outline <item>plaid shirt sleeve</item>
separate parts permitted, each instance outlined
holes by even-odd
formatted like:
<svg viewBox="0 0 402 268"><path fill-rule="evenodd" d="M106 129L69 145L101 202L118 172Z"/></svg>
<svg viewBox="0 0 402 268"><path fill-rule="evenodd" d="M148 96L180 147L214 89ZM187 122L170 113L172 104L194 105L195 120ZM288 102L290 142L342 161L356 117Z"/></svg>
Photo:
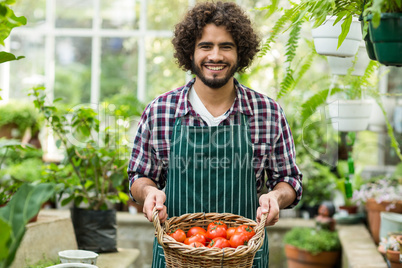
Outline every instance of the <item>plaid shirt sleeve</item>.
<svg viewBox="0 0 402 268"><path fill-rule="evenodd" d="M269 166L266 170L268 177L267 186L272 189L280 182L286 182L292 186L296 193L296 200L288 207L291 208L297 205L301 199L302 193L302 174L296 164L296 155L294 141L289 126L282 108L279 108L279 116L277 124L278 131L273 143L272 151L269 162Z"/></svg>
<svg viewBox="0 0 402 268"><path fill-rule="evenodd" d="M164 187L164 182L163 180L164 176L160 176L162 172L162 161L158 158L154 148L151 143L152 139L152 129L151 127L152 123L151 108L150 104L144 112L138 125L137 133L134 139L134 143L127 171L129 179L129 189L131 189L131 186L135 180L142 177L146 177L154 181L158 188L161 189ZM132 199L131 191L129 191Z"/></svg>

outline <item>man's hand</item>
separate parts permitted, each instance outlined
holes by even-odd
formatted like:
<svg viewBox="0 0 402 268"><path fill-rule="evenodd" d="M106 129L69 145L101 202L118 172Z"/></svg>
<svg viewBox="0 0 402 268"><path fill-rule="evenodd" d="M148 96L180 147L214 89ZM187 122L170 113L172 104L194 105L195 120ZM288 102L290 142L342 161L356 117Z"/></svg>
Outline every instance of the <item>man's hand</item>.
<svg viewBox="0 0 402 268"><path fill-rule="evenodd" d="M278 222L279 218L279 210L287 207L291 205L294 201L296 197L296 192L288 183L284 182L279 182L274 188L273 190L266 194L260 195L259 202L260 206L257 210L257 222L260 222L262 214L267 213L268 214L265 226L270 226L274 225Z"/></svg>
<svg viewBox="0 0 402 268"><path fill-rule="evenodd" d="M162 224L168 217L167 213L167 209L164 204L166 200L166 196L164 192L158 189L153 181L145 177L143 177L138 179L132 184L131 188L131 192L133 196L136 201L143 205L143 212L145 217L151 222L153 221L152 217L153 215L153 211L154 207L159 211L158 215Z"/></svg>
<svg viewBox="0 0 402 268"><path fill-rule="evenodd" d="M261 220L262 214L268 213L267 220L266 218L265 226L272 226L276 224L278 222L279 218L279 207L277 198L276 198L272 192L269 192L269 193L261 195L259 199L259 201L260 207L258 207L257 212L257 222L259 223Z"/></svg>
<svg viewBox="0 0 402 268"><path fill-rule="evenodd" d="M161 223L163 223L167 218L167 209L165 205L164 205L166 198L166 196L164 192L154 187L150 186L148 187L147 188L147 192L145 200L144 199L143 210L144 216L151 222L153 221L152 217L153 215L153 211L154 207L159 211L158 213Z"/></svg>

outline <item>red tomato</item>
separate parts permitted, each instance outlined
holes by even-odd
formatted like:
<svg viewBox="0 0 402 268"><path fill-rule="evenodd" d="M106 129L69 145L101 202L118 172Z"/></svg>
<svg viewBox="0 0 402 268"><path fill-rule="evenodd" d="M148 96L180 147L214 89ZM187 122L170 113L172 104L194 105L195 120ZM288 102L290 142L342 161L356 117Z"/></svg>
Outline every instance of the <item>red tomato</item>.
<svg viewBox="0 0 402 268"><path fill-rule="evenodd" d="M216 220L218 221L214 221L209 224L207 228L207 230L215 226L224 226L226 230L228 227L226 226L228 225L223 222L224 221Z"/></svg>
<svg viewBox="0 0 402 268"><path fill-rule="evenodd" d="M200 227L196 227L198 226L190 228L188 232L187 233L187 237L190 237L197 233L201 233L206 234L206 230L204 228Z"/></svg>
<svg viewBox="0 0 402 268"><path fill-rule="evenodd" d="M200 242L196 242L198 241L194 242L188 245L191 247L197 248L200 247L205 247L205 245Z"/></svg>
<svg viewBox="0 0 402 268"><path fill-rule="evenodd" d="M226 232L226 228L224 226L220 225L216 225L208 229L207 234L206 232L206 237L211 240L217 237L219 237L226 238L227 234Z"/></svg>
<svg viewBox="0 0 402 268"><path fill-rule="evenodd" d="M255 235L255 231L254 230L251 226L245 225L241 225L236 228L236 232L240 232L246 234L246 237L247 235L248 239L250 239Z"/></svg>
<svg viewBox="0 0 402 268"><path fill-rule="evenodd" d="M197 233L192 236L185 239L184 244L189 245L192 243L197 242L199 242L203 244L204 246L206 243L206 236L204 234L200 233Z"/></svg>
<svg viewBox="0 0 402 268"><path fill-rule="evenodd" d="M221 237L217 237L213 239L212 239L208 246L210 248L214 247L221 248L231 247L229 240L226 239Z"/></svg>
<svg viewBox="0 0 402 268"><path fill-rule="evenodd" d="M229 241L231 246L231 247L235 248L241 245L247 245L249 239L248 238L245 233L237 232L235 232L231 237Z"/></svg>
<svg viewBox="0 0 402 268"><path fill-rule="evenodd" d="M182 230L178 228L178 229L173 230L168 233L168 235L172 237L178 242L184 242L184 241L186 238L186 233Z"/></svg>
<svg viewBox="0 0 402 268"><path fill-rule="evenodd" d="M232 227L228 228L226 232L227 234L226 238L228 241L235 232L236 231L236 227Z"/></svg>

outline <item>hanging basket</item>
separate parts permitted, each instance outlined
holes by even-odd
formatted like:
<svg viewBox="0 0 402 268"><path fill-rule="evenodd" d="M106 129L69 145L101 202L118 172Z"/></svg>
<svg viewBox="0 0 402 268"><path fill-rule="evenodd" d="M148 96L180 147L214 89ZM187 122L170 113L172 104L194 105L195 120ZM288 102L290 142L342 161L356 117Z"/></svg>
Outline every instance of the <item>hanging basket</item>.
<svg viewBox="0 0 402 268"><path fill-rule="evenodd" d="M363 99L359 100L338 100L328 103L328 110L331 121L334 129L341 131L347 132L352 131L361 131L366 130L368 126L374 100L370 99Z"/></svg>
<svg viewBox="0 0 402 268"><path fill-rule="evenodd" d="M228 213L195 213L187 214L177 217L173 217L168 220L161 226L158 215L158 211L154 208L153 215L153 223L156 230L155 234L159 244L163 247L165 257L166 267L179 268L208 267L241 268L252 267L255 254L259 250L263 243L265 234L265 223L267 214L264 214L259 224L252 220L236 215ZM225 249L202 247L194 248L179 242L178 242L168 235L167 232L172 229L179 228L186 232L191 228L195 226L206 228L209 223L216 220L220 220L226 223L230 227L234 227L245 224L253 227L256 233L249 241L247 246L240 246L236 248L223 248Z"/></svg>
<svg viewBox="0 0 402 268"><path fill-rule="evenodd" d="M377 28L374 27L372 21L372 16L368 15L367 19L369 22L369 32L370 40L372 41L375 53L376 59L381 63L388 66L402 66L402 13L382 13L380 23Z"/></svg>
<svg viewBox="0 0 402 268"><path fill-rule="evenodd" d="M349 32L342 44L338 49L338 38L342 31L341 25L342 21L338 22L337 24L333 25L335 21L335 17L328 16L326 21L320 26L312 30L312 36L314 40L315 48L318 54L327 56L346 57L354 57L358 50L359 45L362 40L362 35L360 22L356 19L353 19Z"/></svg>
<svg viewBox="0 0 402 268"><path fill-rule="evenodd" d="M353 66L355 68L351 75L358 76L363 76L368 65L370 60L367 54L365 45L364 41L361 41L359 47L357 56L357 60L354 66L353 65L354 57L338 57L328 56L327 58L330 69L333 75L347 75L348 70Z"/></svg>

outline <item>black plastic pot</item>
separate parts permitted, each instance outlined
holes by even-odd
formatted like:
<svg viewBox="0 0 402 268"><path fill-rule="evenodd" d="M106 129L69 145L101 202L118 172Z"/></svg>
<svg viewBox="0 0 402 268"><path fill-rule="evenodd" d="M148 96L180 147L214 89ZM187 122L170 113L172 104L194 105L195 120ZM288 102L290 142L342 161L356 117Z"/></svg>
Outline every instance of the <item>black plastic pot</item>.
<svg viewBox="0 0 402 268"><path fill-rule="evenodd" d="M374 47L375 55L378 61L384 65L393 66L402 66L402 13L382 13L380 23L377 28L374 27L372 21L372 16L368 16L367 19L369 22L369 35Z"/></svg>
<svg viewBox="0 0 402 268"><path fill-rule="evenodd" d="M71 217L79 250L80 249L93 251L98 253L109 252L117 252L117 233L116 214L116 210L92 210L77 208L75 207L71 209Z"/></svg>

